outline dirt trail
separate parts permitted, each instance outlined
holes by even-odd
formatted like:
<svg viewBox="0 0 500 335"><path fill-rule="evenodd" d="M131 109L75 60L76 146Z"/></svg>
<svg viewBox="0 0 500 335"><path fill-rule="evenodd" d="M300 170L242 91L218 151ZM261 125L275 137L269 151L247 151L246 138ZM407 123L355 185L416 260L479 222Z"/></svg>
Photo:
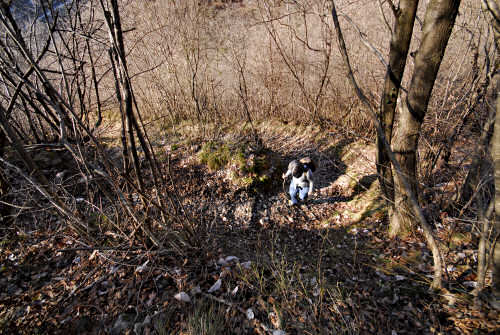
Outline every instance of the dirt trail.
<svg viewBox="0 0 500 335"><path fill-rule="evenodd" d="M280 157L285 167L291 159L307 155L311 157L319 164L314 176L315 182L315 194L299 206L293 207L288 204L286 193L289 183L289 179L283 189L282 180L273 180L271 190L261 193L234 186L228 179L224 170L212 172L198 162L196 153L185 151L173 154L171 164L172 177L177 181L178 189L186 207L198 214L205 216L207 220L213 220L215 225L228 225L234 228L238 227L263 226L291 224L297 227L312 228L327 224L326 220L346 201L350 199L341 188L350 186L336 183L337 179L345 173L345 165L338 156L339 149L333 150L331 146L322 143L316 144L304 136L269 136L263 133L264 146ZM368 173L374 173L374 164L369 161L370 157L366 157L364 164Z"/></svg>

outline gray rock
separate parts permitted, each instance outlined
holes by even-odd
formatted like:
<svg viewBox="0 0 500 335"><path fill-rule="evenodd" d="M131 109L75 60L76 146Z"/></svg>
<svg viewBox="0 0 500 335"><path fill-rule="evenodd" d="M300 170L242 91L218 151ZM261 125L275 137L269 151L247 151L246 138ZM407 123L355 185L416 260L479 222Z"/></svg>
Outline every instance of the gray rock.
<svg viewBox="0 0 500 335"><path fill-rule="evenodd" d="M117 335L121 334L124 330L131 329L133 328L135 316L134 314L130 314L124 313L125 314L120 314L118 318L113 325L113 326L110 332L113 335Z"/></svg>

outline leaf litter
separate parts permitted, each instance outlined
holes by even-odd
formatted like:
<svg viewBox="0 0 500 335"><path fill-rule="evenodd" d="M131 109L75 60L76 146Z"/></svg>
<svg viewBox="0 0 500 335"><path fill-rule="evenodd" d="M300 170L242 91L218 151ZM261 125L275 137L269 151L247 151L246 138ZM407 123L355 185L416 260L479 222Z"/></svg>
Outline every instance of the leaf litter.
<svg viewBox="0 0 500 335"><path fill-rule="evenodd" d="M386 221L373 216L354 224L348 219L349 203L341 191L328 196L318 195L308 204L297 208L288 207L286 199L279 191L266 195L233 189L222 176L197 165L184 165L186 160L179 157L171 162L173 177L180 181L180 198L196 217L214 222L201 250L186 251L183 257L170 250L159 252L130 248L126 250L71 250L77 237L60 225L54 230L30 230L24 235L7 235L0 251L0 333L62 333L74 332L94 334L120 333L160 333L163 328L172 333L183 333L198 304L205 300L217 308L231 332L241 334L355 333L360 334L473 334L499 331L498 314L486 305L474 309L470 293L476 280L474 272L475 256L472 244L462 244L458 250L447 255L449 288L439 295L428 290L432 268L431 257L419 233L405 239L389 240L385 237ZM341 174L339 162L333 156L321 161L320 171L329 171L335 175L326 181L320 172L319 184L325 187ZM208 179L218 187L211 189L203 181ZM447 232L444 226L439 233L444 241ZM56 222L56 217L47 217L47 222ZM292 158L294 152L282 154Z"/></svg>

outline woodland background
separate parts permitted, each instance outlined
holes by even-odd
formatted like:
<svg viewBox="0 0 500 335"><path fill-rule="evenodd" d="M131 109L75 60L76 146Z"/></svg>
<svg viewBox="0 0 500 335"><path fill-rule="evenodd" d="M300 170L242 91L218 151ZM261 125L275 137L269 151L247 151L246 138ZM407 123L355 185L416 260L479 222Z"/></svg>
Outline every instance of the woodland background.
<svg viewBox="0 0 500 335"><path fill-rule="evenodd" d="M258 0L222 1L200 0L120 0L16 1L2 0L0 7L0 333L271 334L319 334L492 333L498 330L500 287L498 230L499 188L497 109L500 21L498 0L404 0L394 1ZM288 207L281 176L290 160L307 154L318 163L316 194L309 202L296 208Z"/></svg>

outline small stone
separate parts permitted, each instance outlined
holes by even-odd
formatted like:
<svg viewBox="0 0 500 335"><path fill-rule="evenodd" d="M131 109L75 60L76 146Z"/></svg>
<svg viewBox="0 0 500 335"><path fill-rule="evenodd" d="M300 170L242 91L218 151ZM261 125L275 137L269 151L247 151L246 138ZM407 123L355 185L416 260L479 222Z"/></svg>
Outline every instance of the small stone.
<svg viewBox="0 0 500 335"><path fill-rule="evenodd" d="M190 291L190 292L193 296L201 293L202 292L200 286L195 286L197 287L193 287Z"/></svg>
<svg viewBox="0 0 500 335"><path fill-rule="evenodd" d="M247 262L240 263L241 267L245 269L250 269L252 263L251 261L247 261Z"/></svg>
<svg viewBox="0 0 500 335"><path fill-rule="evenodd" d="M225 259L226 262L228 263L233 261L238 262L239 260L239 258L235 256L227 256Z"/></svg>
<svg viewBox="0 0 500 335"><path fill-rule="evenodd" d="M249 320L253 320L255 316L253 310L250 308L246 310L246 315Z"/></svg>
<svg viewBox="0 0 500 335"><path fill-rule="evenodd" d="M182 292L177 293L174 297L176 299L183 302L191 302L191 300L188 294L182 291Z"/></svg>
<svg viewBox="0 0 500 335"><path fill-rule="evenodd" d="M222 279L218 279L207 292L210 293L212 293L220 289L222 281L220 280Z"/></svg>

